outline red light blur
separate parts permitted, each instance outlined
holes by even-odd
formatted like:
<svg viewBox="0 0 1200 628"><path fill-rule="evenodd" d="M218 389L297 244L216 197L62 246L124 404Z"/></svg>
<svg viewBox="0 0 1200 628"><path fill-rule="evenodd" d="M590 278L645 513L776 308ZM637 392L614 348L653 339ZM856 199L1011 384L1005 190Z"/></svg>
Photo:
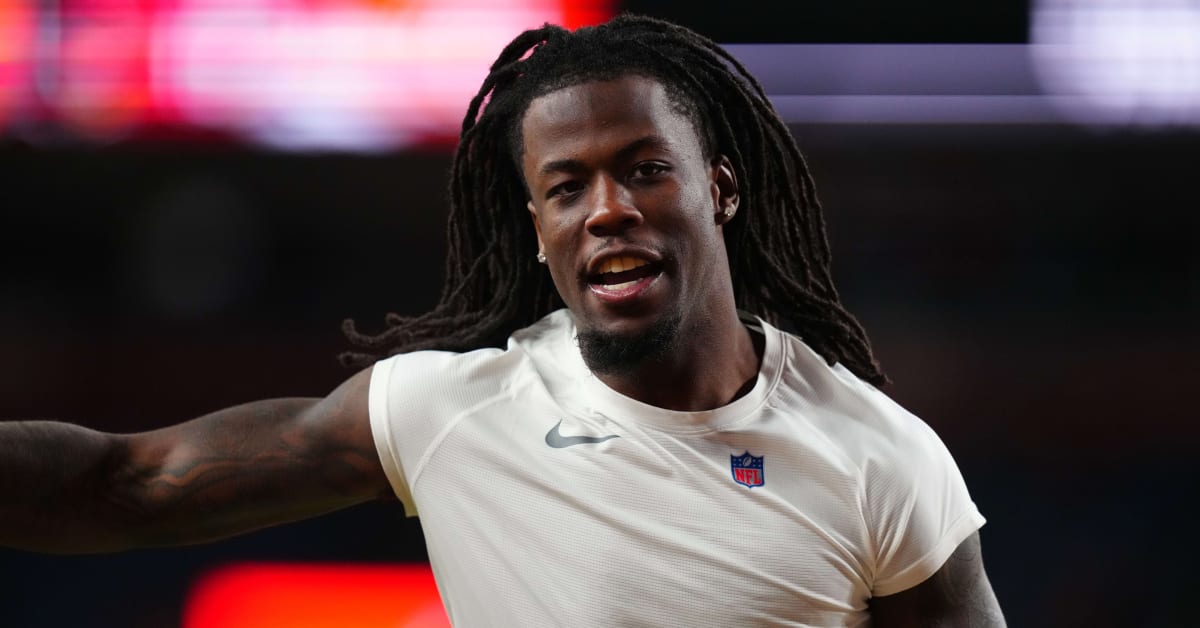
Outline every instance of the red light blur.
<svg viewBox="0 0 1200 628"><path fill-rule="evenodd" d="M443 628L449 626L430 568L426 565L284 564L263 564L251 563L223 567L202 576L188 596L181 628Z"/></svg>
<svg viewBox="0 0 1200 628"><path fill-rule="evenodd" d="M222 137L285 149L386 150L415 145L443 144L456 137L465 107L500 49L521 30L550 22L574 28L607 20L613 13L612 0L136 0L64 0L46 5L24 0L0 1L0 131L33 139L43 135L101 141L128 138Z"/></svg>

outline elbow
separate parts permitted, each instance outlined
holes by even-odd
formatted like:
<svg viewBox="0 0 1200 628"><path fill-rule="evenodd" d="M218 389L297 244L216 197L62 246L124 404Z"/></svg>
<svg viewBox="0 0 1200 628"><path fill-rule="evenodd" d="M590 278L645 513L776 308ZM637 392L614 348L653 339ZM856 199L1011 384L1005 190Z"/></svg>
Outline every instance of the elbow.
<svg viewBox="0 0 1200 628"><path fill-rule="evenodd" d="M155 465L149 464L145 457L136 454L130 436L113 435L97 470L93 498L97 504L95 510L95 525L90 528L93 538L81 540L81 544L94 548L94 553L118 552L152 545L155 522L161 519L164 508L163 499L155 494L156 472Z"/></svg>

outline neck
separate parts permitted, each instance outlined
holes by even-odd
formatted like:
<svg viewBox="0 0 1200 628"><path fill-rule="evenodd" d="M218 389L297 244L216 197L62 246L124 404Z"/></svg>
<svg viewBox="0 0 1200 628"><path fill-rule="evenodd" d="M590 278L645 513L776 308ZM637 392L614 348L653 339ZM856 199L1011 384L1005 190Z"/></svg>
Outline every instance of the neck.
<svg viewBox="0 0 1200 628"><path fill-rule="evenodd" d="M684 411L703 411L723 406L744 395L751 390L758 373L763 349L761 337L752 335L737 317L736 309L730 307L718 317L694 317L701 322L679 332L679 338L672 350L632 368L612 373L597 373L597 377L612 389L641 402L666 409Z"/></svg>

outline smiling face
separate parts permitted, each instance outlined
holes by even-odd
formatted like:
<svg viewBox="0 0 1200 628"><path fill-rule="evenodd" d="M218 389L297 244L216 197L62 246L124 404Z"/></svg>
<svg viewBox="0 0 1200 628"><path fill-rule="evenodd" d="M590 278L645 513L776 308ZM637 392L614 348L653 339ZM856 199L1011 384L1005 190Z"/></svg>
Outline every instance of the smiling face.
<svg viewBox="0 0 1200 628"><path fill-rule="evenodd" d="M587 82L553 91L532 101L523 118L521 165L530 194L529 209L557 291L576 317L585 358L596 372L631 366L669 349L683 332L703 332L705 320L716 318L719 308L733 309L732 290L721 227L737 208L736 182L728 159L708 156L690 118L682 113L659 82L636 75L613 80Z"/></svg>

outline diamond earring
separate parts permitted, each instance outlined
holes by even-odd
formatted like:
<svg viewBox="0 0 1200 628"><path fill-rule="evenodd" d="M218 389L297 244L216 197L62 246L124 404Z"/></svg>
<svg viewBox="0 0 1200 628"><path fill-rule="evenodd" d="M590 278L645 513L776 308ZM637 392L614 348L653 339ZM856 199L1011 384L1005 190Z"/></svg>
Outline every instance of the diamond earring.
<svg viewBox="0 0 1200 628"><path fill-rule="evenodd" d="M547 260L546 255L545 257L544 253L539 251L536 256L536 258L539 263L546 264Z"/></svg>

